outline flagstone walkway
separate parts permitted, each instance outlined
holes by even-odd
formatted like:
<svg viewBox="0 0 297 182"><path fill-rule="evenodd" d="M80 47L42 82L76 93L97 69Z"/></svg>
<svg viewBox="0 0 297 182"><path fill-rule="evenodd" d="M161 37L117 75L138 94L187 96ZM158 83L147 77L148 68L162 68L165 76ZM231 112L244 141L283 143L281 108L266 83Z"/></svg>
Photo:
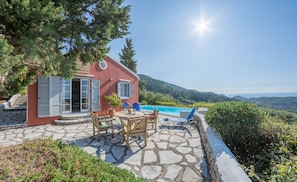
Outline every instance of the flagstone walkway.
<svg viewBox="0 0 297 182"><path fill-rule="evenodd" d="M130 148L127 148L120 133L113 138L108 134L102 134L99 142L96 136L93 138L92 123L84 123L82 124L68 125L45 125L39 126L5 130L0 132L0 146L6 146L20 143L25 139L41 138L51 137L54 139L62 139L63 142L77 145L87 152L101 159L114 164L116 166L127 169L132 172L137 176L145 178L149 181L184 181L188 182L193 181L210 181L208 176L207 165L199 134L197 128L189 125L185 127L174 127L160 126L156 134L153 130L149 130L149 134L147 146L143 148L143 142L132 141ZM116 131L120 130L119 119L116 122Z"/></svg>

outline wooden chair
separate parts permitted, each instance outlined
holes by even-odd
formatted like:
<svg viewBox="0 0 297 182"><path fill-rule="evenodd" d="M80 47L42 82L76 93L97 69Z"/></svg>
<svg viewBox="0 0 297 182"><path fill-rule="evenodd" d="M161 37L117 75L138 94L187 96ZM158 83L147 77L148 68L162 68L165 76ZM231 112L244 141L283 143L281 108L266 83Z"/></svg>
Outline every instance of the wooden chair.
<svg viewBox="0 0 297 182"><path fill-rule="evenodd" d="M114 136L114 129L113 122L114 118L109 118L109 116L98 116L96 113L92 112L91 112L93 127L93 136L95 136L95 131L97 128L98 134L98 140L100 140L100 131L106 131L106 134L109 128L111 128L112 132L112 139Z"/></svg>
<svg viewBox="0 0 297 182"><path fill-rule="evenodd" d="M139 136L139 140L141 136L142 137L145 143L144 146L148 145L147 144L147 118L145 117L141 117L137 118L129 118L131 119L123 118L119 118L121 122L123 128L122 132L124 140L125 140L128 147L130 147L130 137L133 136Z"/></svg>
<svg viewBox="0 0 297 182"><path fill-rule="evenodd" d="M157 110L153 111L155 112L149 114L145 114L145 116L147 119L148 126L151 126L152 129L155 129L155 132L157 132L158 119L158 115L159 111Z"/></svg>

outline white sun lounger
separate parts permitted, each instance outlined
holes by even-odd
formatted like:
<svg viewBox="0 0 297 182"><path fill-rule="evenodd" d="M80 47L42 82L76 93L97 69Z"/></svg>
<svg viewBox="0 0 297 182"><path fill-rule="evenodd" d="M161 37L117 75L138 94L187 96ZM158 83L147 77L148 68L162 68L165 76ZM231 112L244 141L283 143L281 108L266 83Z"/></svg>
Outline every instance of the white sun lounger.
<svg viewBox="0 0 297 182"><path fill-rule="evenodd" d="M171 124L180 125L189 124L196 110L197 109L193 108L187 117L188 118L175 118L171 117L169 118L167 117L168 118L163 118L163 124Z"/></svg>

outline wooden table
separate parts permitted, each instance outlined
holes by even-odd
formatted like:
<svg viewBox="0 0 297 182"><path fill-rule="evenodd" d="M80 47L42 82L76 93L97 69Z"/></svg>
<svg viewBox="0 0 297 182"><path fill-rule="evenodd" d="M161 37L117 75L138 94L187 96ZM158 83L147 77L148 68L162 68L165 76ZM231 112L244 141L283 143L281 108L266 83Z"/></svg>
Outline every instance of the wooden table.
<svg viewBox="0 0 297 182"><path fill-rule="evenodd" d="M131 114L128 113L128 111L120 111L122 112L117 112L116 111L115 116L123 118L127 118L127 119L131 118L135 118L144 116L144 113L142 112L135 112Z"/></svg>

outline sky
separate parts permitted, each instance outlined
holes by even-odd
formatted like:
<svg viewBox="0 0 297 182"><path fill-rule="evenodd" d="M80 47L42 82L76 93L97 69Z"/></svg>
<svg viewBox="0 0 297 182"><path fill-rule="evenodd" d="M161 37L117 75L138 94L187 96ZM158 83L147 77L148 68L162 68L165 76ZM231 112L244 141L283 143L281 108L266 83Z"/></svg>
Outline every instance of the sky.
<svg viewBox="0 0 297 182"><path fill-rule="evenodd" d="M189 89L205 92L213 92L228 95L260 93L297 93L297 1L289 0L175 0L166 1L161 0L126 0L124 5L131 5L129 34L122 39L113 40L110 44L111 49L109 55L120 62L119 54L125 43L125 38L132 38L133 48L136 54L134 58L137 62L137 73L142 74Z"/></svg>

